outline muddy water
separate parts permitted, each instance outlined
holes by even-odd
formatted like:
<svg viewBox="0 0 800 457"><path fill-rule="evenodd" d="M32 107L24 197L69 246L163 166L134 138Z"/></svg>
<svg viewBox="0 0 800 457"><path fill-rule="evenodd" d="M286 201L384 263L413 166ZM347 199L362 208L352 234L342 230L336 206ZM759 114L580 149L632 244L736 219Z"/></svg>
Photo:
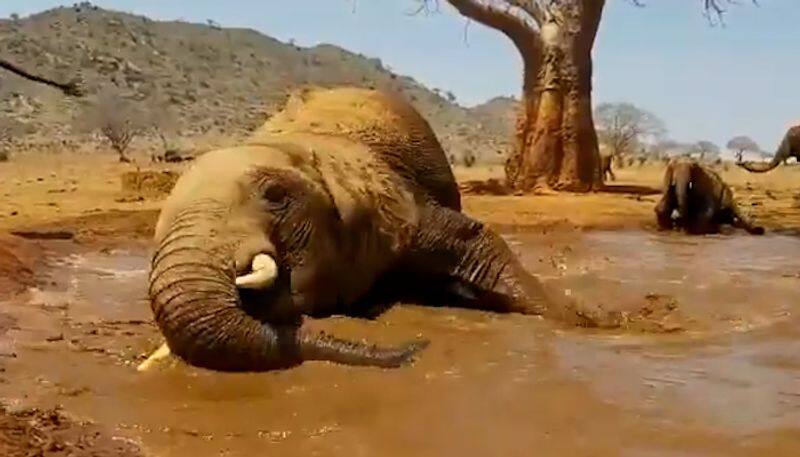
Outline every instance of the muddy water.
<svg viewBox="0 0 800 457"><path fill-rule="evenodd" d="M140 247L99 253L55 242L50 245L57 256L49 279L22 301L2 305L17 323L0 341L6 383L0 384L0 397L20 406L63 404L67 411L104 424L158 456L274 455L423 456L673 456L800 455L800 323L796 293L800 284L800 239L777 236L688 237L634 232L595 232L580 234L514 234L507 237L528 267L555 287L583 300L598 300L610 308L628 309L648 296L668 297L673 304L653 332L634 328L610 331L584 331L560 327L533 317L488 314L474 311L398 306L374 321L334 318L311 323L343 336L364 337L382 343L400 342L421 334L433 342L414 366L390 371L310 362L288 371L259 374L219 374L175 364L140 375L133 369L143 353L160 343L144 298L147 251Z"/></svg>

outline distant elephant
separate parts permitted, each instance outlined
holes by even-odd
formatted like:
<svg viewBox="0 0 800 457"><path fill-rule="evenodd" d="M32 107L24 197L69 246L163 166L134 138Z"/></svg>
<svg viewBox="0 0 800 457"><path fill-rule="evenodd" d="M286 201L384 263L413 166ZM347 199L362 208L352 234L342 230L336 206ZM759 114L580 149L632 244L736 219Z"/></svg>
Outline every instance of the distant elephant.
<svg viewBox="0 0 800 457"><path fill-rule="evenodd" d="M76 97L82 97L85 93L85 89L80 78L76 78L69 82L65 83L58 82L38 75L33 74L5 59L0 59L0 67L21 77L31 81L54 87L60 90L66 95Z"/></svg>
<svg viewBox="0 0 800 457"><path fill-rule="evenodd" d="M758 173L767 172L772 170L782 163L786 163L789 158L793 157L800 162L800 125L795 125L787 130L776 152L771 161L767 163L751 162L740 162L736 164L749 171Z"/></svg>
<svg viewBox="0 0 800 457"><path fill-rule="evenodd" d="M764 228L755 225L744 215L739 210L734 200L732 191L718 174L693 159L685 158L677 158L668 163L663 182L663 195L655 209L659 226L663 229L671 229L677 226L692 234L718 233L722 224L728 224L744 229L752 234L764 234ZM678 218L673 220L673 211L678 212Z"/></svg>
<svg viewBox="0 0 800 457"><path fill-rule="evenodd" d="M192 365L226 371L253 371L286 368L308 360L324 360L347 364L397 367L410 360L426 343L421 340L398 347L381 347L311 332L302 326L302 315L327 315L359 309L380 283L394 282L413 294L446 289L457 293L475 307L498 311L563 317L590 326L596 321L570 304L556 306L535 277L527 273L502 239L491 230L461 213L459 191L443 151L427 122L408 104L376 91L351 88L306 89L291 97L284 110L271 118L242 146L213 151L200 156L180 178L162 209L155 232L156 249L151 266L149 295L156 322L167 342L155 356L171 352Z"/></svg>
<svg viewBox="0 0 800 457"><path fill-rule="evenodd" d="M601 177L604 182L607 176L611 181L615 181L616 177L612 169L613 156L609 155L601 155L600 165L601 167Z"/></svg>

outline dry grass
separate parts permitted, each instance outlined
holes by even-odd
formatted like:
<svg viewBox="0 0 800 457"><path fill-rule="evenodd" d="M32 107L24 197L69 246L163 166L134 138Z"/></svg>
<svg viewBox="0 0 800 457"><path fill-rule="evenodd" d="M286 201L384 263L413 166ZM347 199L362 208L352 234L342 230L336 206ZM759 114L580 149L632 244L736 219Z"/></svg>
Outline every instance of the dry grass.
<svg viewBox="0 0 800 457"><path fill-rule="evenodd" d="M135 171L135 166L128 164L120 164L115 156L103 154L19 154L12 161L0 164L0 230L6 231L53 224L58 221L107 212L112 210L133 211L151 210L157 208L159 203L155 200L140 200L127 198L129 193L122 190L122 177L124 173ZM148 166L148 169L160 170L169 168L165 166Z"/></svg>
<svg viewBox="0 0 800 457"><path fill-rule="evenodd" d="M612 192L602 192L586 194L563 194L528 196L464 196L465 211L482 220L494 225L505 226L569 226L582 229L600 228L607 229L636 228L655 228L653 208L660 196L612 191L616 188L647 188L660 189L664 168L661 164L641 167L628 168L616 171L618 181L610 183ZM741 207L760 223L769 229L794 232L800 232L800 166L785 166L766 174L753 174L731 165L727 170L719 170L721 175L732 187ZM502 167L497 167L455 168L458 181L503 178Z"/></svg>
<svg viewBox="0 0 800 457"><path fill-rule="evenodd" d="M137 169L132 165L118 163L113 155L91 154L24 154L9 162L0 164L0 230L5 231L42 227L79 231L98 224L102 226L101 233L109 235L147 232L160 204L159 198L133 199L122 187L122 176ZM654 228L653 208L659 196L609 192L585 194L567 194L516 196L463 196L465 212L494 226L596 228L601 229ZM734 189L741 205L770 230L800 231L800 167L781 167L768 174L751 174L735 167L721 173ZM651 166L619 170L617 185L659 188L664 167ZM502 167L455 168L456 177L461 181L502 177ZM159 165L142 167L150 171L179 170L187 165Z"/></svg>

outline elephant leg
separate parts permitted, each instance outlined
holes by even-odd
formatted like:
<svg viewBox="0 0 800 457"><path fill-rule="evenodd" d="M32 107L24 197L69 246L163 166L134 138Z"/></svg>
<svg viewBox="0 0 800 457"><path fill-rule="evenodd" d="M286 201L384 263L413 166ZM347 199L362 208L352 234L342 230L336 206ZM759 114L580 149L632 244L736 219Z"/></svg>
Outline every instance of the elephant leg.
<svg viewBox="0 0 800 457"><path fill-rule="evenodd" d="M745 229L748 233L755 235L761 235L765 233L765 229L761 226L756 225L750 218L741 213L737 207L731 208L732 218L732 225L737 228Z"/></svg>
<svg viewBox="0 0 800 457"><path fill-rule="evenodd" d="M418 229L413 244L404 261L404 267L421 276L450 278L461 282L469 293L463 295L475 297L470 307L499 312L512 312L553 317L583 326L605 326L608 320L592 312L581 308L566 297L558 294L549 294L538 279L526 271L504 241L497 234L461 213L442 207L427 207L422 210Z"/></svg>
<svg viewBox="0 0 800 457"><path fill-rule="evenodd" d="M702 234L719 233L719 222L717 219L719 215L719 210L713 202L705 201L697 210L698 212L691 218L686 227L688 232L694 234Z"/></svg>

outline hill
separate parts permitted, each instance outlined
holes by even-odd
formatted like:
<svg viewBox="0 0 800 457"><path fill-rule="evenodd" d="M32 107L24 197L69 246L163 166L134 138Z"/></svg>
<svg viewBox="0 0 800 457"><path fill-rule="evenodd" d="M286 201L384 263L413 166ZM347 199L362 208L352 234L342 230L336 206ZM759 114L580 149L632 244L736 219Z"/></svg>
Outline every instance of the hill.
<svg viewBox="0 0 800 457"><path fill-rule="evenodd" d="M129 98L145 104L158 100L173 114L181 138L198 141L202 138L224 138L229 141L249 132L280 106L289 90L305 84L329 86L344 84L401 92L429 120L452 160L459 162L472 155L482 162L501 160L501 153L509 146L508 131L495 117L496 101L471 109L458 105L451 94L437 89L431 90L410 77L395 74L378 59L354 53L333 45L325 44L306 48L282 42L254 30L220 27L213 23L197 24L174 21L156 21L142 16L101 9L86 2L69 7L61 7L26 17L0 20L0 49L3 56L32 71L68 81L79 71L91 93L112 85ZM26 128L20 129L23 144L34 147L72 145L75 134L74 121L80 111L79 102L64 99L59 93L3 72L0 76L0 116Z"/></svg>

